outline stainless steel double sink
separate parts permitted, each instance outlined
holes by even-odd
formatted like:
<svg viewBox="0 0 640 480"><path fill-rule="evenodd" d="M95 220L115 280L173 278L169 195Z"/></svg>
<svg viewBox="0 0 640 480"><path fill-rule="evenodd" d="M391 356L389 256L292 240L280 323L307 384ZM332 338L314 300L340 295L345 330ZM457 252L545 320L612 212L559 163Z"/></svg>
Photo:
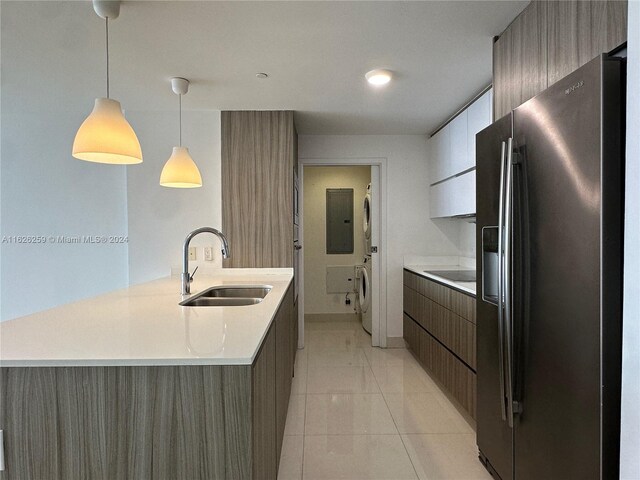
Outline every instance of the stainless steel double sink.
<svg viewBox="0 0 640 480"><path fill-rule="evenodd" d="M217 286L211 287L185 300L178 305L183 306L196 307L209 306L241 306L254 305L260 303L266 296L271 291L272 287L265 285L257 285L237 286Z"/></svg>

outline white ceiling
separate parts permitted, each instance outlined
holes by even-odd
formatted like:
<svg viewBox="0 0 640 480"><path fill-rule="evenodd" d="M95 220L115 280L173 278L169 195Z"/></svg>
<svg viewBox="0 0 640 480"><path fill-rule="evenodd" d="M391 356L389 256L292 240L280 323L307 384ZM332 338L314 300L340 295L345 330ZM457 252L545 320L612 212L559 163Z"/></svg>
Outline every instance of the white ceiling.
<svg viewBox="0 0 640 480"><path fill-rule="evenodd" d="M177 108L177 99L170 89L169 77L182 76L191 79L191 90L183 101L184 109L295 109L298 132L304 134L423 134L432 130L491 81L491 38L501 32L529 2L523 1L377 2L331 2L297 1L290 2L136 1L123 3L120 17L110 23L111 93L128 110L164 110ZM94 97L104 95L104 24L87 1L51 2L3 1L0 13L2 17L2 107L26 109L61 108L65 96L85 97L90 106ZM383 88L370 88L363 75L372 68L386 68L395 72L395 81ZM255 77L255 72L268 72L269 78L263 81Z"/></svg>

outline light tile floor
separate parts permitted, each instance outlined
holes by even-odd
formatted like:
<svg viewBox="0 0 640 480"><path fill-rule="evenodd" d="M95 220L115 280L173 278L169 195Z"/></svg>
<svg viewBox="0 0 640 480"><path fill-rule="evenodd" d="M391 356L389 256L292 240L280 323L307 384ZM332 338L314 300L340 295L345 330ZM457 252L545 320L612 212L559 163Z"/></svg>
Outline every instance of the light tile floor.
<svg viewBox="0 0 640 480"><path fill-rule="evenodd" d="M387 479L391 480L418 479L492 480L478 460L474 431L408 351L404 349L378 349L370 346L370 337L363 331L359 322L323 322L306 322L305 329L305 349L298 351L280 464L279 479Z"/></svg>

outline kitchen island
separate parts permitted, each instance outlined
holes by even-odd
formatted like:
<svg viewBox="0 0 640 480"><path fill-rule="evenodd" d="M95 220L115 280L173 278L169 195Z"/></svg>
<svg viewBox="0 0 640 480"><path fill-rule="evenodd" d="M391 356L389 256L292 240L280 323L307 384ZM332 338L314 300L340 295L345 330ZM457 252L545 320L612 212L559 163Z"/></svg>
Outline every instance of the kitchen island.
<svg viewBox="0 0 640 480"><path fill-rule="evenodd" d="M65 479L276 478L290 391L296 347L291 269L224 269L213 275L198 275L192 284L194 294L214 285L268 285L272 289L259 304L244 306L212 307L181 307L180 277L171 277L142 284L0 324L1 399L0 424L4 437L5 470L0 472L0 479L27 478Z"/></svg>

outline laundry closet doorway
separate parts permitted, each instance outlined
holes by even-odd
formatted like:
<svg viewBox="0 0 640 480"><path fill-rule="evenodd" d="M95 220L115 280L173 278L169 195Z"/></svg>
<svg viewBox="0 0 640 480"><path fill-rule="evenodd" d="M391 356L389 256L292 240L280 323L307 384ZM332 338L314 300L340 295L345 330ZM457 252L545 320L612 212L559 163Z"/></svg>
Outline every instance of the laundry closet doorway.
<svg viewBox="0 0 640 480"><path fill-rule="evenodd" d="M303 348L305 343L305 312L308 318L350 318L348 314L355 315L359 297L366 293L369 301L367 315L372 346L386 347L386 262L385 239L381 233L385 231L386 217L384 213L385 197L386 159L376 158L348 159L301 159L299 166L299 239L302 246L299 259L299 294L298 298L299 348ZM349 189L353 191L353 219L345 218L344 223L353 222L353 246L352 251L339 234L334 233L326 201L332 198L349 198ZM370 183L370 236L368 249L365 236L364 201ZM341 281L346 279L349 268L359 266L352 269L355 288L339 293ZM336 244L345 249L339 253L330 253ZM362 292L360 286L367 275L366 292ZM346 305L347 297L351 303ZM338 242L333 236L338 235ZM365 260L367 269L365 274Z"/></svg>

